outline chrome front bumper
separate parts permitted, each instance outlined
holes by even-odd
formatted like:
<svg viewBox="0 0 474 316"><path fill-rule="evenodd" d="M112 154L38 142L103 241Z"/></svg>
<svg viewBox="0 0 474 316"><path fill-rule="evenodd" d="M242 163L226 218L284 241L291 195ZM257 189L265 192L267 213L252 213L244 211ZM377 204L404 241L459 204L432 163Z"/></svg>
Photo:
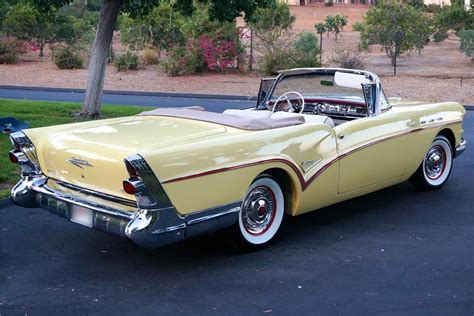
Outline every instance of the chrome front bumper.
<svg viewBox="0 0 474 316"><path fill-rule="evenodd" d="M76 187L75 188L79 194L72 194L59 191L48 186L48 178L43 176L24 176L11 191L11 199L17 206L32 208L43 208L59 216L71 221L73 205L77 205L91 210L93 215L91 228L128 238L141 247L152 249L205 233L214 231L231 226L236 223L241 201L237 201L226 205L194 213L187 216L182 216L172 207L148 210L142 210L136 207L134 212L130 212L130 200L127 204L123 199L106 198L104 194ZM68 185L69 189L74 186Z"/></svg>
<svg viewBox="0 0 474 316"><path fill-rule="evenodd" d="M466 150L467 144L466 140L463 138L462 137L460 144L456 146L456 152L455 157L457 157L459 156Z"/></svg>

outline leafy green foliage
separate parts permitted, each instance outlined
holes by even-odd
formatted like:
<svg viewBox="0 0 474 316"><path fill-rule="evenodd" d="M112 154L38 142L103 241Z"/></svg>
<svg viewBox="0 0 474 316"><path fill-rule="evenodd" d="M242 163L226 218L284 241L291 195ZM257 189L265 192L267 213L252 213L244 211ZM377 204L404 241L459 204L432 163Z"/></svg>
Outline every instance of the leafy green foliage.
<svg viewBox="0 0 474 316"><path fill-rule="evenodd" d="M254 32L256 39L254 49L262 54L261 68L266 73L274 73L278 70L288 68L292 61L292 37L290 32L296 18L291 13L287 4L283 3L277 3L270 7L258 8L249 21L248 24Z"/></svg>
<svg viewBox="0 0 474 316"><path fill-rule="evenodd" d="M322 34L326 32L327 30L326 24L322 22L315 24L315 26L314 26L318 34Z"/></svg>
<svg viewBox="0 0 474 316"><path fill-rule="evenodd" d="M138 69L138 56L135 52L128 51L122 54L117 54L115 57L115 66L118 72L119 71L134 70Z"/></svg>
<svg viewBox="0 0 474 316"><path fill-rule="evenodd" d="M460 32L461 43L460 47L461 51L465 53L467 56L474 57L474 30L464 30Z"/></svg>
<svg viewBox="0 0 474 316"><path fill-rule="evenodd" d="M0 38L0 64L11 64L15 63L20 55L26 53L27 48L25 43L17 40L13 38Z"/></svg>
<svg viewBox="0 0 474 316"><path fill-rule="evenodd" d="M43 49L46 44L52 45L57 42L64 42L69 45L78 47L92 41L93 34L93 26L89 20L77 18L71 15L64 15L57 8L47 12L43 12L34 6L28 3L21 3L12 6L6 15L3 24L3 31L8 35L14 36L21 40L35 42L40 51L40 56L43 56Z"/></svg>
<svg viewBox="0 0 474 316"><path fill-rule="evenodd" d="M65 45L67 46L56 47L53 53L53 61L59 69L82 69L84 61L79 52L75 51L73 47Z"/></svg>
<svg viewBox="0 0 474 316"><path fill-rule="evenodd" d="M292 67L315 67L320 66L319 60L319 56L320 52L318 46L318 41L316 36L312 33L307 31L299 34L296 40L293 45L293 52L294 54L293 59L293 63Z"/></svg>
<svg viewBox="0 0 474 316"><path fill-rule="evenodd" d="M184 40L181 30L184 20L181 14L175 9L170 1L161 1L159 5L155 7L146 15L134 18L129 15L124 16L120 29L121 31L121 41L134 49L138 49L146 47L152 47L156 49L165 49L172 44L183 44Z"/></svg>
<svg viewBox="0 0 474 316"><path fill-rule="evenodd" d="M392 61L392 65L395 65L396 57L410 50L415 49L421 50L428 41L431 31L430 26L431 20L425 15L412 7L394 0L389 1L382 1L375 7L373 7L368 10L363 22L355 27L361 31L359 47L365 49L371 45L380 44Z"/></svg>
<svg viewBox="0 0 474 316"><path fill-rule="evenodd" d="M336 42L337 40L338 34L342 32L344 27L347 25L348 21L346 16L343 16L338 14L334 16L327 16L324 23L324 27L328 33L328 38L330 32L334 33Z"/></svg>
<svg viewBox="0 0 474 316"><path fill-rule="evenodd" d="M443 33L441 32L447 33L448 30L453 30L458 36L460 32L465 29L474 29L474 12L471 10L466 10L463 4L454 4L450 6L444 6L439 13L435 15L434 20L434 25L437 31Z"/></svg>
<svg viewBox="0 0 474 316"><path fill-rule="evenodd" d="M405 3L410 6L417 10L424 10L425 7L424 2L423 0L404 0Z"/></svg>

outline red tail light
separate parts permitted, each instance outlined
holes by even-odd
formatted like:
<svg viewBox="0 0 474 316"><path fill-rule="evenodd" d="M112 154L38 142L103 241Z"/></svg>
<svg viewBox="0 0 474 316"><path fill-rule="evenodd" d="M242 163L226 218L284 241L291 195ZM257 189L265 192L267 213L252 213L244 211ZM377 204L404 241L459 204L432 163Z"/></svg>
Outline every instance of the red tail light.
<svg viewBox="0 0 474 316"><path fill-rule="evenodd" d="M18 150L13 150L15 151L10 151L9 154L9 158L11 162L16 164L20 161L19 160L17 156L16 153L20 153L19 152Z"/></svg>
<svg viewBox="0 0 474 316"><path fill-rule="evenodd" d="M127 180L124 180L123 183L123 188L126 193L133 195L135 195L136 191L135 185L131 182Z"/></svg>

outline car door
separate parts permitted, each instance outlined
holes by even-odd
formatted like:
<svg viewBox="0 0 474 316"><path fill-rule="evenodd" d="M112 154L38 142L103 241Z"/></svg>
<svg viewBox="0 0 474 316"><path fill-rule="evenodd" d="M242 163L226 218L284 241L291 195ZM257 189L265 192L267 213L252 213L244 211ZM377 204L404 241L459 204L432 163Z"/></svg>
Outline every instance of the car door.
<svg viewBox="0 0 474 316"><path fill-rule="evenodd" d="M358 189L402 176L406 166L407 144L406 140L408 119L399 116L402 115L390 109L378 115L359 119L344 123L334 128L336 135L339 159L340 173L338 189L338 193L343 193Z"/></svg>

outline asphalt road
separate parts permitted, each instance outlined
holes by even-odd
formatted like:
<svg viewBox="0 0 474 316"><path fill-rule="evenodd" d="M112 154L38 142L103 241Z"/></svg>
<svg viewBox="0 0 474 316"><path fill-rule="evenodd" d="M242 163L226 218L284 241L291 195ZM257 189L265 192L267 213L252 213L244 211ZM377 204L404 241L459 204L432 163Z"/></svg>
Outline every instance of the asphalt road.
<svg viewBox="0 0 474 316"><path fill-rule="evenodd" d="M103 95L103 103L109 104L142 106L171 107L203 106L209 111L218 112L222 112L226 109L231 108L235 109L255 106L256 101L248 98L237 96L220 96L212 95L160 93L132 92L106 91ZM0 98L47 101L70 102L82 102L85 94L79 90L39 88L29 88L21 87L13 88L5 86L0 86Z"/></svg>
<svg viewBox="0 0 474 316"><path fill-rule="evenodd" d="M39 209L21 209L7 204L0 207L0 314L157 314L161 313L202 315L215 314L370 315L474 315L474 191L472 187L474 176L474 112L469 112L465 124L465 136L470 147L455 163L449 182L438 192L417 193L406 183L289 220L277 240L270 248L246 254L233 248L226 233L214 234L153 251L142 250L119 238L73 224Z"/></svg>

